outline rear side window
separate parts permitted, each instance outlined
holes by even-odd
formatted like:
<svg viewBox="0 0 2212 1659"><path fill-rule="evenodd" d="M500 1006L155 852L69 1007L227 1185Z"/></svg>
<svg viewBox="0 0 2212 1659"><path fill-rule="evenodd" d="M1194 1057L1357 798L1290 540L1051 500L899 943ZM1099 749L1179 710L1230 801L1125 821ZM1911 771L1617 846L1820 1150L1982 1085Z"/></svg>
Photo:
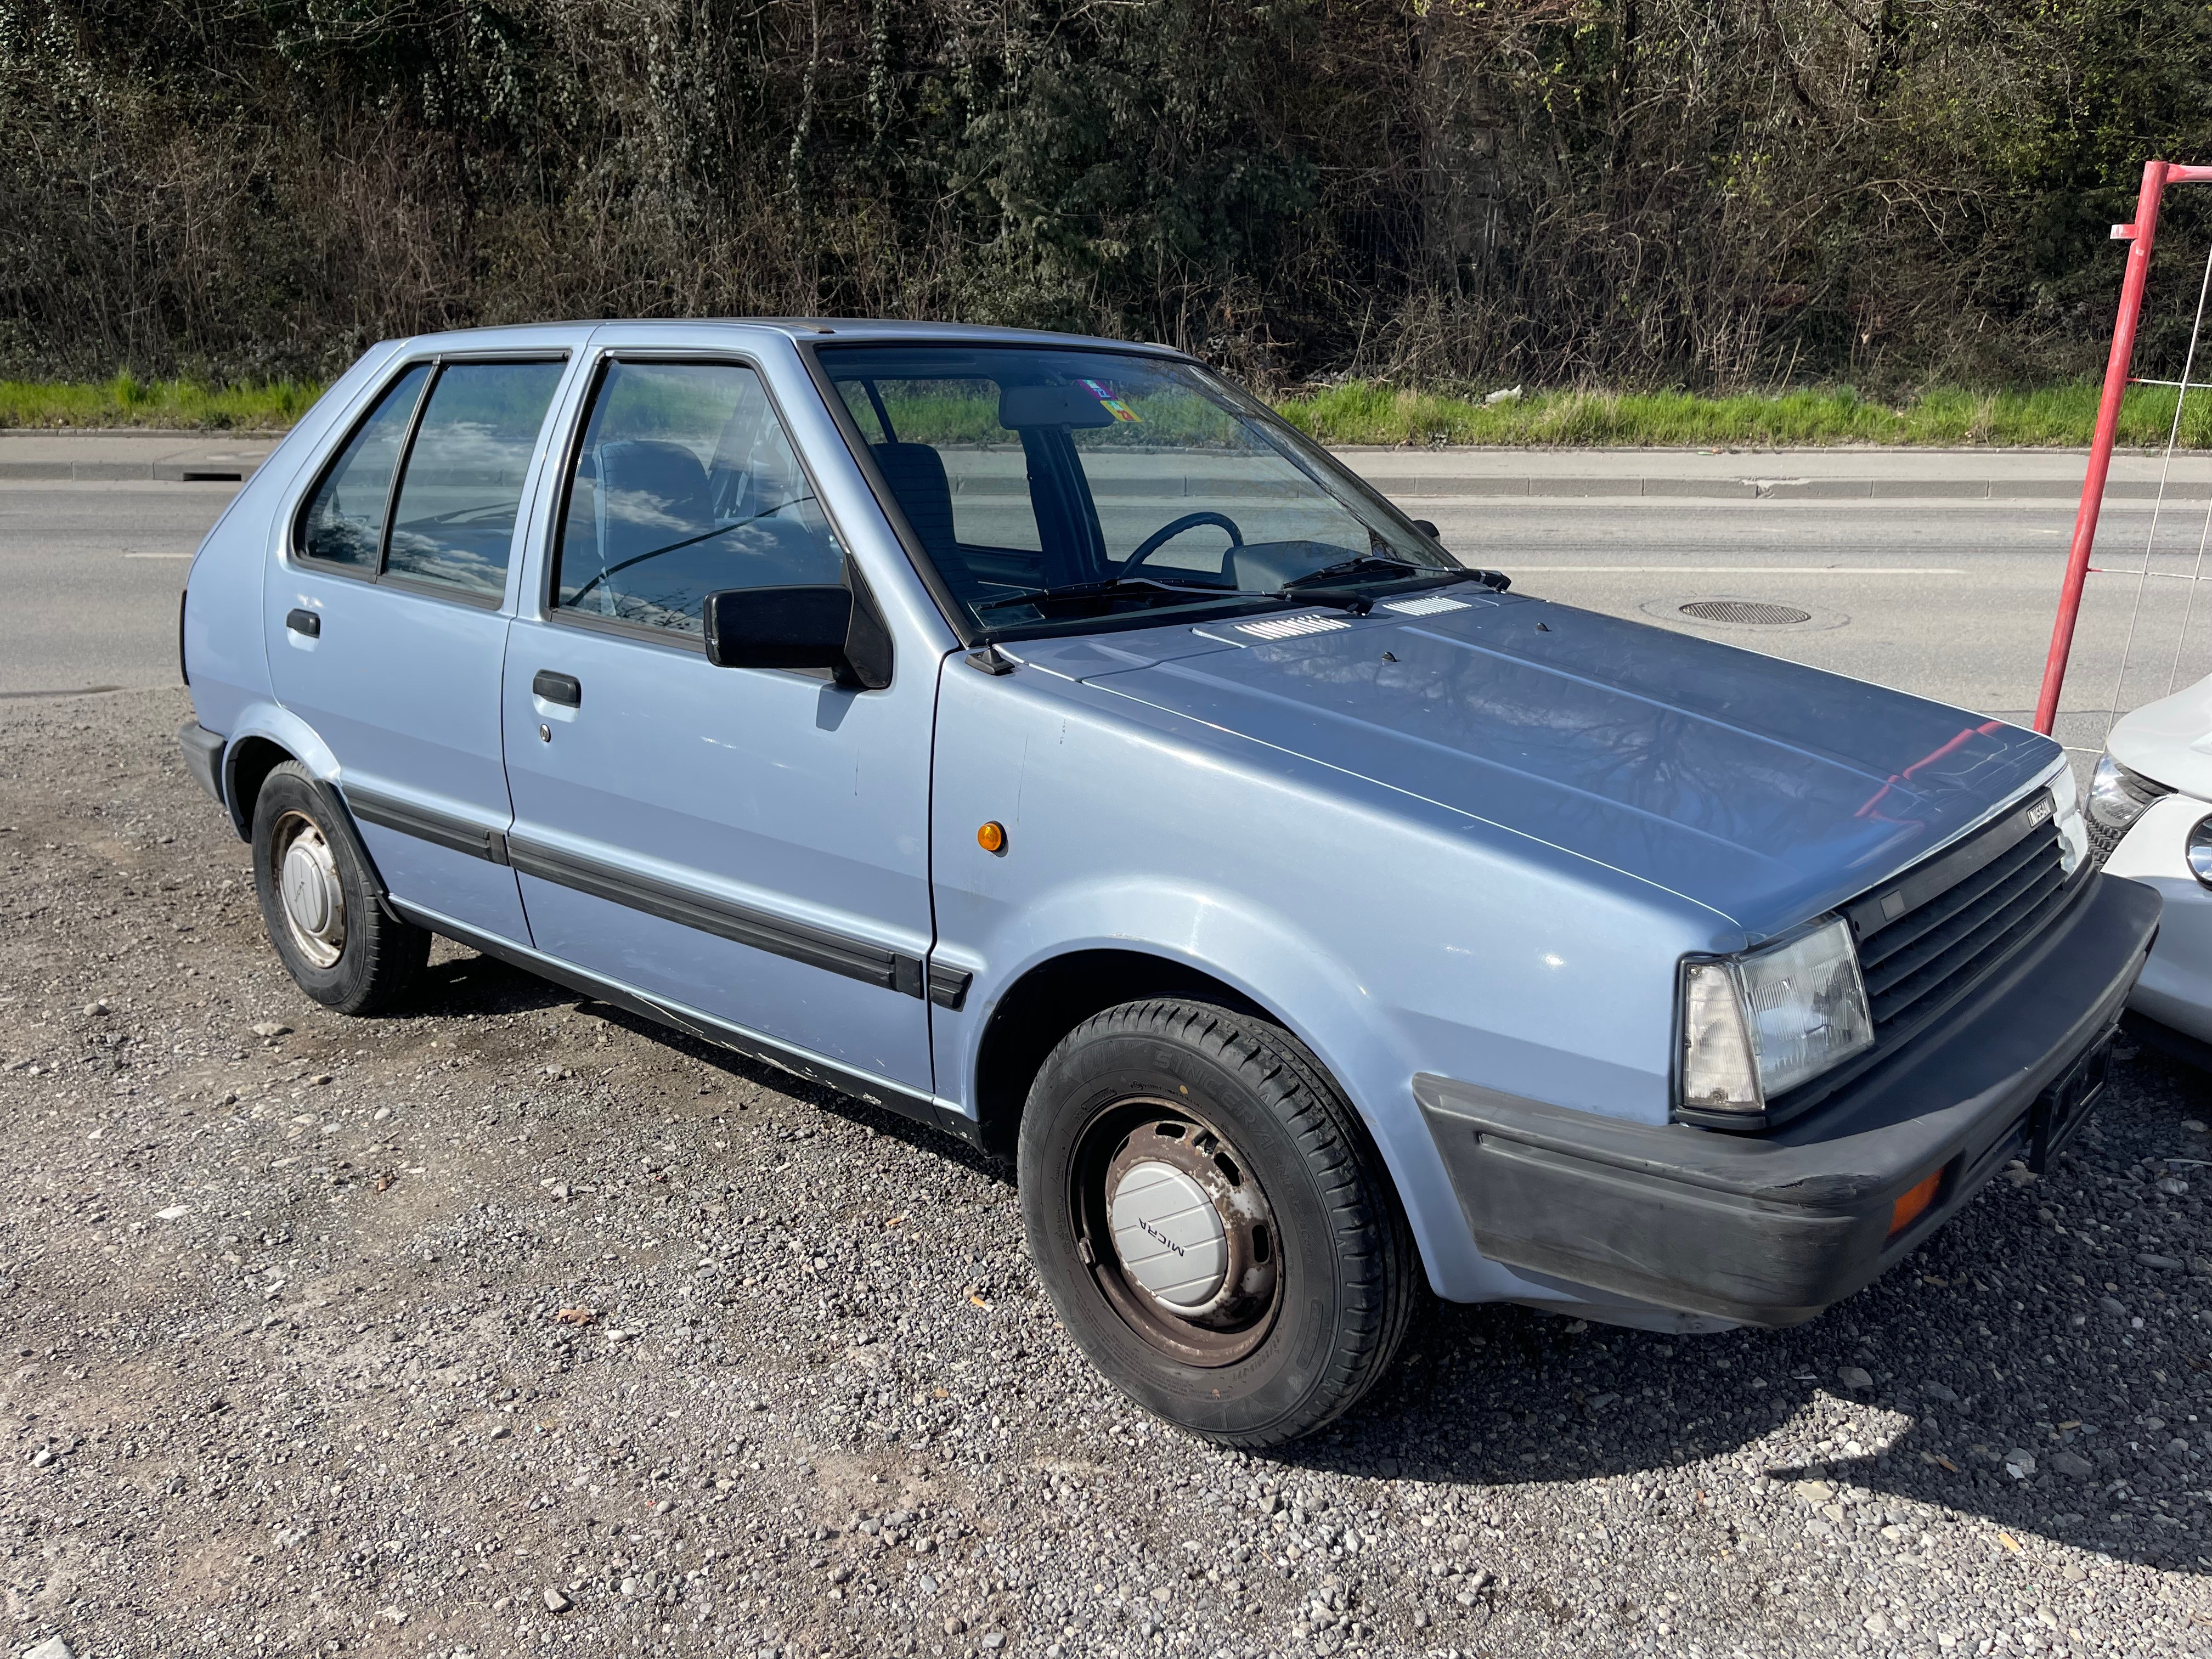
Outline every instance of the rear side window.
<svg viewBox="0 0 2212 1659"><path fill-rule="evenodd" d="M448 586L474 597L496 599L502 594L523 487L562 368L559 362L480 362L447 365L429 394L406 465L393 516L385 571L392 576Z"/></svg>
<svg viewBox="0 0 2212 1659"><path fill-rule="evenodd" d="M706 595L738 588L838 583L843 579L843 553L756 371L741 364L611 362L598 388L569 483L553 584L554 604L567 611L698 637Z"/></svg>
<svg viewBox="0 0 2212 1659"><path fill-rule="evenodd" d="M416 365L395 381L355 432L313 494L303 519L299 550L306 557L373 574L378 568L392 480L420 394L431 373L429 365Z"/></svg>

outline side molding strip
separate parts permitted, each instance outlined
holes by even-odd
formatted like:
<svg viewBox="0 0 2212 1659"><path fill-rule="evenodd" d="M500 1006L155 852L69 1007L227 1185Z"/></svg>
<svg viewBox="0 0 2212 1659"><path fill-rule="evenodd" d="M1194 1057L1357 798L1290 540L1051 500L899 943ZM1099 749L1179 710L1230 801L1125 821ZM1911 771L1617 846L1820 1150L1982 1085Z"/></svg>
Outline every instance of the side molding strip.
<svg viewBox="0 0 2212 1659"><path fill-rule="evenodd" d="M933 963L928 966L927 975L928 1000L935 1006L952 1011L960 1011L974 975L969 971Z"/></svg>
<svg viewBox="0 0 2212 1659"><path fill-rule="evenodd" d="M519 872L795 961L919 999L927 995L922 960L872 943L807 926L532 843L509 840L509 860Z"/></svg>
<svg viewBox="0 0 2212 1659"><path fill-rule="evenodd" d="M665 1002L571 964L468 927L440 915L392 900L392 906L406 921L569 989L789 1073L796 1077L941 1131L975 1146L982 1145L979 1123L951 1106L902 1085L846 1068L805 1051L791 1048L687 1007Z"/></svg>
<svg viewBox="0 0 2212 1659"><path fill-rule="evenodd" d="M362 822L400 832L472 857L502 865L508 863L507 841L503 833L453 816L356 788L349 788L345 792L355 815Z"/></svg>

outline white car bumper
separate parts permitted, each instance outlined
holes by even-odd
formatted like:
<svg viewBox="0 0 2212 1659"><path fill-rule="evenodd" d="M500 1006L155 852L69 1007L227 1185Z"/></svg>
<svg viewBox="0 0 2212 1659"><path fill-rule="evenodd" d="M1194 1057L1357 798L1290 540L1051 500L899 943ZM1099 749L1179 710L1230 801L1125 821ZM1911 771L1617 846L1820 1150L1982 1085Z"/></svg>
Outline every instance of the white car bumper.
<svg viewBox="0 0 2212 1659"><path fill-rule="evenodd" d="M2212 804L2174 794L2155 801L2130 829L2103 867L2107 872L2142 881L2160 892L2165 905L2156 942L2129 1004L2131 1010L2202 1041L2212 1044L2212 892L2196 878L2186 860L2185 845L2191 830L2212 813Z"/></svg>

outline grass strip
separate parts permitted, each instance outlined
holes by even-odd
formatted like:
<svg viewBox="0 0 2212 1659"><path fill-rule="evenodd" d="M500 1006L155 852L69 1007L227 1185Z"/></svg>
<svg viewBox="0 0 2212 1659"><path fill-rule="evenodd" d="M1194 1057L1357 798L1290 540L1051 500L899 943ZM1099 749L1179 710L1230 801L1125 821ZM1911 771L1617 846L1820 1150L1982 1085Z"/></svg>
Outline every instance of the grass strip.
<svg viewBox="0 0 2212 1659"><path fill-rule="evenodd" d="M2099 388L2092 383L1994 393L1940 388L1895 404L1865 399L1850 388L1802 390L1776 396L1541 392L1486 405L1480 400L1358 381L1286 399L1278 408L1294 425L1329 445L1476 445L1516 447L1813 447L1862 444L1939 447L2087 447L2099 404ZM2127 447L2164 447L2179 394L2171 387L2131 387L2123 402L2118 441ZM2212 398L2201 397L2187 407L2179 436L2181 447L2212 448Z"/></svg>
<svg viewBox="0 0 2212 1659"><path fill-rule="evenodd" d="M1850 387L1803 389L1778 395L1541 391L1486 405L1480 398L1361 380L1287 398L1276 405L1292 425L1331 445L1607 447L1788 447L1852 445L2013 447L2084 447L2089 442L2100 393L2094 383L1989 392L1938 388L1895 402L1863 398ZM100 383L0 380L0 429L135 428L283 431L320 396L320 385L291 380L216 386L191 380L141 380L125 372ZM2172 426L2178 391L2137 386L2124 400L2118 441L2128 447L2161 447ZM2186 408L2179 438L2182 448L2212 449L2212 398L2200 398ZM946 410L943 438L954 438L961 423Z"/></svg>
<svg viewBox="0 0 2212 1659"><path fill-rule="evenodd" d="M313 404L324 388L316 383L283 380L216 386L190 380L143 380L125 372L99 383L0 380L0 428L47 429L122 428L272 431L288 429Z"/></svg>

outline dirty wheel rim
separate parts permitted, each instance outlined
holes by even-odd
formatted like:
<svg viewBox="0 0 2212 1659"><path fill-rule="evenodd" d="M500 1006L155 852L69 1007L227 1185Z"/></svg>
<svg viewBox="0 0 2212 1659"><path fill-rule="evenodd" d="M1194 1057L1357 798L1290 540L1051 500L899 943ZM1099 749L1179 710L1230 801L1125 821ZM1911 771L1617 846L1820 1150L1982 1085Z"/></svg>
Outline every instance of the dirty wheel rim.
<svg viewBox="0 0 2212 1659"><path fill-rule="evenodd" d="M319 827L302 813L288 812L277 822L270 845L271 870L288 931L297 951L316 968L327 969L337 964L344 949L346 917L343 890L332 849Z"/></svg>
<svg viewBox="0 0 2212 1659"><path fill-rule="evenodd" d="M1281 1302L1280 1236L1272 1208L1248 1161L1218 1127L1180 1103L1134 1096L1110 1104L1096 1115L1078 1143L1070 1195L1079 1255L1100 1292L1133 1333L1154 1349L1184 1364L1212 1367L1231 1364L1256 1350L1272 1327Z"/></svg>

